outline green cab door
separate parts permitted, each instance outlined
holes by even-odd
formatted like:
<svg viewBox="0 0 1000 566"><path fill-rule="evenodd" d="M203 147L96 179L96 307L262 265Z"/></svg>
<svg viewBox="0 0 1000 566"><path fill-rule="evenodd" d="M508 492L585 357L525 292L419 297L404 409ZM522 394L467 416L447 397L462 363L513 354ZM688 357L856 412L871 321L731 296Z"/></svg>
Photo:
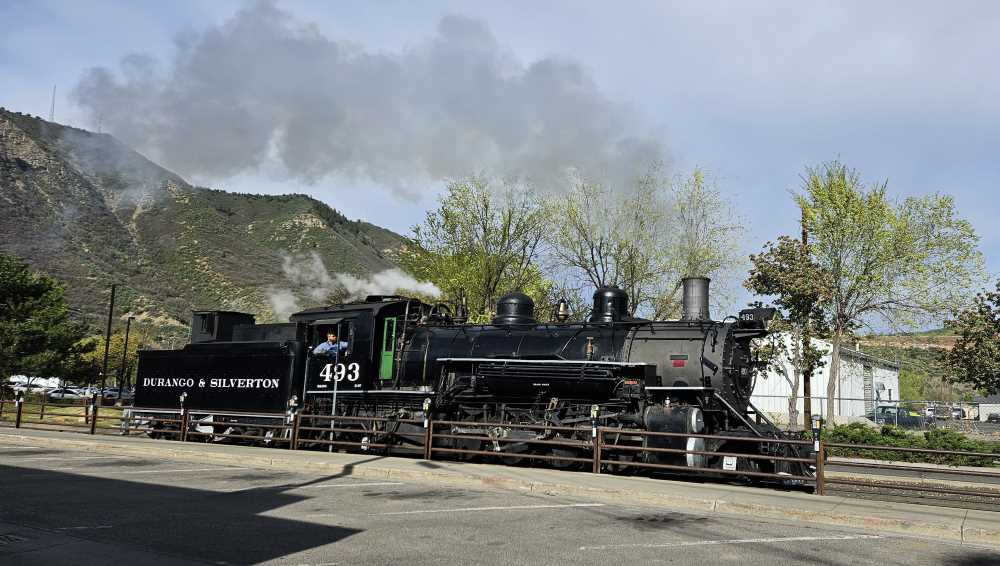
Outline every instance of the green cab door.
<svg viewBox="0 0 1000 566"><path fill-rule="evenodd" d="M382 345L380 368L380 380L389 380L393 379L394 360L394 351L396 340L396 328L397 318L387 318L384 322L384 333Z"/></svg>

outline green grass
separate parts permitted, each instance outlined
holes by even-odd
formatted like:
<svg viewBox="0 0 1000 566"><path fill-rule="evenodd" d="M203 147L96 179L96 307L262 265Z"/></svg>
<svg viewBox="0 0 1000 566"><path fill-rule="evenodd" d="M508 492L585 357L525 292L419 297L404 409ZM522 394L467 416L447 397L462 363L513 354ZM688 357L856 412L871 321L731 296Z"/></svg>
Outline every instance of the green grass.
<svg viewBox="0 0 1000 566"><path fill-rule="evenodd" d="M25 402L22 409L22 425L34 425L41 424L59 426L72 426L85 429L90 426L86 421L86 407L82 405L72 405L30 402ZM119 427L122 409L117 407L99 407L98 414L97 429L110 429ZM16 409L14 404L5 402L3 407L2 422L12 423L16 422Z"/></svg>

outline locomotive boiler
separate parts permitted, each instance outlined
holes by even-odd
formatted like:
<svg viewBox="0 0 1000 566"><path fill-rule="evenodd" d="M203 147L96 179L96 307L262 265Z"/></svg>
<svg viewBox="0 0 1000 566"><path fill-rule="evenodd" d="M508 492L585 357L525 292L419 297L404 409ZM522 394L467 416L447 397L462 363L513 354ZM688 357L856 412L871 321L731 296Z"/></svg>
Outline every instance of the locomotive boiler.
<svg viewBox="0 0 1000 566"><path fill-rule="evenodd" d="M787 455L788 445L738 441L741 437L780 438L783 434L752 407L750 400L756 368L751 347L753 340L764 336L774 309L748 309L718 322L709 316L708 278L688 278L683 281L682 317L678 320L654 321L629 316L628 297L620 288L604 287L594 293L591 314L583 321L536 321L532 299L518 292L502 297L489 324L468 324L462 305L429 304L401 296L370 296L360 302L305 310L291 316L288 323L257 325L249 314L219 311L194 312L191 343L180 350L140 352L135 406L150 409L186 408L199 414L251 413L231 420L235 425L252 426L252 413L267 414L294 408L313 414L441 419L469 424L455 428L451 443L464 448L480 449L481 440L462 440L463 431L480 439L485 433L506 439L489 449L512 455L543 450L559 455L571 450L527 441L564 434L527 425L562 427L604 426L622 430L613 442L635 446L618 458L635 458L677 467L742 469L751 472L807 474L798 464L747 458L715 457L713 453ZM380 432L379 442L419 447L415 426L400 423ZM347 347L324 357L311 352L332 330ZM671 436L629 435L634 430L675 433ZM502 423L502 427L477 427L475 423ZM648 448L673 448L675 452L656 452ZM706 439L701 435L722 435L723 439Z"/></svg>

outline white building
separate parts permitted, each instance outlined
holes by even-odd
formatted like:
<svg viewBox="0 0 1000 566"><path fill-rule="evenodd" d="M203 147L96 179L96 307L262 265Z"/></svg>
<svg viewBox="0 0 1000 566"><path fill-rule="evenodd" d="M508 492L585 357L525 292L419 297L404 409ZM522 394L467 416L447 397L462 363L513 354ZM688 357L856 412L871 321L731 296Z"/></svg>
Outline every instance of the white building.
<svg viewBox="0 0 1000 566"><path fill-rule="evenodd" d="M849 417L863 417L877 405L892 404L899 400L899 365L893 362L874 357L843 345L841 349L840 373L835 398L834 412L836 416ZM784 415L786 419L794 378L793 364L787 357L775 363L765 374L757 377L751 401L759 409L774 416ZM822 366L811 377L811 413L821 415L825 413L828 380L831 366L832 345L828 341L814 340L813 345L825 353ZM800 422L803 409L803 385L800 378L796 396ZM785 340L787 351L792 352L792 341L790 333L780 337Z"/></svg>
<svg viewBox="0 0 1000 566"><path fill-rule="evenodd" d="M988 397L978 397L972 401L973 403L978 404L978 417L980 421L985 422L988 418L990 414L1000 414L1000 394L996 394Z"/></svg>

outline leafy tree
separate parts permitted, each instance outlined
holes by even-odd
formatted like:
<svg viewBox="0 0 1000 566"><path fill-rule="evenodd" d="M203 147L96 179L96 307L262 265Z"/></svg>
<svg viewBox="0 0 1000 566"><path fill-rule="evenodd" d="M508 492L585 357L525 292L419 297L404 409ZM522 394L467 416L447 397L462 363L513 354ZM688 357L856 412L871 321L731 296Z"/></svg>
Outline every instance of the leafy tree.
<svg viewBox="0 0 1000 566"><path fill-rule="evenodd" d="M789 424L798 423L797 396L801 383L808 383L814 373L821 365L826 351L817 347L813 339L824 334L826 330L826 320L822 305L831 297L830 276L814 261L808 244L782 235L776 243L768 242L761 254L750 256L751 270L744 286L755 294L775 297L774 303L781 313L784 320L775 321L770 328L772 332L757 350L765 362L764 367L777 370L788 383L792 392L789 398ZM808 427L811 414L804 416L804 426ZM791 371L786 368L785 360L791 360Z"/></svg>
<svg viewBox="0 0 1000 566"><path fill-rule="evenodd" d="M959 335L954 347L943 357L946 362L954 372L952 379L957 382L968 384L989 394L1000 393L1000 281L995 290L977 294L970 308L962 311L950 325Z"/></svg>
<svg viewBox="0 0 1000 566"><path fill-rule="evenodd" d="M509 180L503 181L500 186L493 186L487 178L475 177L450 183L437 209L428 212L423 223L413 227L409 246L396 257L402 267L419 279L433 282L452 300L458 299L460 291L465 293L472 320L483 321L488 320L501 294L513 290L519 290L531 296L542 311L551 300L552 283L546 279L536 262L544 233L548 228L548 212L543 202L534 196L529 186Z"/></svg>
<svg viewBox="0 0 1000 566"><path fill-rule="evenodd" d="M123 375L127 378L136 368L139 350L143 345L147 346L155 342L155 336L134 323L130 330L128 340L128 351L125 357L125 363L122 367L122 357L125 339L124 328L112 333L109 345L109 364L107 382L109 386L117 386L119 377ZM96 335L87 338L85 342L92 347L91 351L84 355L84 359L98 369L102 366L105 340L103 335Z"/></svg>
<svg viewBox="0 0 1000 566"><path fill-rule="evenodd" d="M894 327L913 325L939 318L965 302L969 290L977 284L983 271L983 259L977 248L978 238L970 223L957 217L952 197L937 194L910 198L894 204L886 195L886 182L876 183L866 189L855 171L836 161L806 171L803 181L803 192L795 198L802 210L804 227L810 233L812 257L829 279L830 298L821 304L830 327L832 356L827 395L827 418L832 421L840 366L840 352L843 341L860 327L879 321Z"/></svg>
<svg viewBox="0 0 1000 566"><path fill-rule="evenodd" d="M17 258L0 254L0 340L0 377L22 374L32 377L58 377L71 381L92 378L94 368L83 358L94 346L81 342L87 331L84 324L71 320L69 308L65 300L63 287L54 279L31 271L26 263Z"/></svg>
<svg viewBox="0 0 1000 566"><path fill-rule="evenodd" d="M678 315L680 308L681 279L686 276L719 276L736 262L734 242L738 241L741 229L717 189L708 183L703 172L696 169L690 176L667 181L659 176L655 167L626 191L618 191L596 184L581 182L567 195L554 198L552 208L559 211L547 238L551 246L552 271L569 281L568 286L580 289L613 285L621 287L629 295L631 314L642 314L658 319Z"/></svg>

